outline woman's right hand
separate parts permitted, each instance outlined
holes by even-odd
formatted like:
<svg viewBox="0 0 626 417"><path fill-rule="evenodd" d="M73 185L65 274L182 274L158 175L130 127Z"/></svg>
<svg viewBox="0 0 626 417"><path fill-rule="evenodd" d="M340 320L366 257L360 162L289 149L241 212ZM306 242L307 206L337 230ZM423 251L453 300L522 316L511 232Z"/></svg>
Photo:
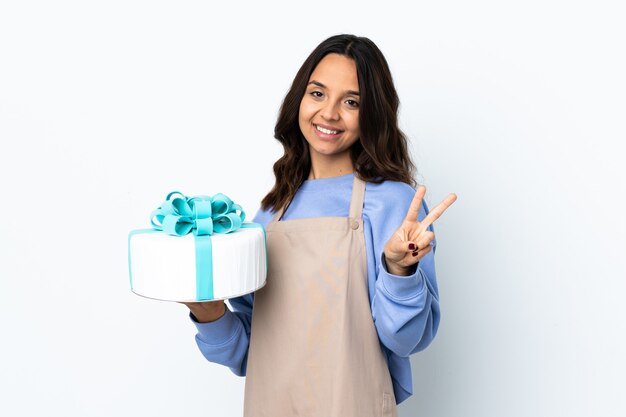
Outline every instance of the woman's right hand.
<svg viewBox="0 0 626 417"><path fill-rule="evenodd" d="M226 307L224 300L215 300L217 301L194 302L179 302L179 303L186 305L199 323L206 323L215 321L222 317L225 313Z"/></svg>

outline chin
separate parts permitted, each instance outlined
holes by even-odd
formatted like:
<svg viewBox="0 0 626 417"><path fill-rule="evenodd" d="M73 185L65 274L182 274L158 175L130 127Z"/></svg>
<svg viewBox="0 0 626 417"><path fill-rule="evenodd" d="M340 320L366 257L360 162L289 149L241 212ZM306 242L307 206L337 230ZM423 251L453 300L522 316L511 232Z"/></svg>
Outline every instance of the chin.
<svg viewBox="0 0 626 417"><path fill-rule="evenodd" d="M331 148L333 149L325 148L319 148L313 147L314 152L321 155L328 156L336 156L342 154L346 152L345 150L341 150L337 148Z"/></svg>

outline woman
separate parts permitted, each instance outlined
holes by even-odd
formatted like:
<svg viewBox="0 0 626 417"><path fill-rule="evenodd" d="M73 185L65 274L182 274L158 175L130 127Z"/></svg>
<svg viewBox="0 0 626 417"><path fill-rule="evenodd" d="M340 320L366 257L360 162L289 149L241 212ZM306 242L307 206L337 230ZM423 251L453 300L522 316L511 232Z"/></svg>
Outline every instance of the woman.
<svg viewBox="0 0 626 417"><path fill-rule="evenodd" d="M413 189L412 164L407 149L406 138L397 126L398 99L386 60L373 42L363 37L340 35L328 38L315 49L300 68L284 100L275 129L275 137L283 144L284 154L274 165L276 184L263 200L254 221L266 226L268 254L268 277L266 286L255 293L230 300L233 312L221 301L187 304L198 330L196 341L207 360L228 366L236 375L246 375L244 414L248 416L396 416L396 405L412 394L411 370L408 356L427 347L436 334L439 321L438 293L434 265L434 232L431 224L457 199L453 193L429 213L422 201L426 188Z"/></svg>

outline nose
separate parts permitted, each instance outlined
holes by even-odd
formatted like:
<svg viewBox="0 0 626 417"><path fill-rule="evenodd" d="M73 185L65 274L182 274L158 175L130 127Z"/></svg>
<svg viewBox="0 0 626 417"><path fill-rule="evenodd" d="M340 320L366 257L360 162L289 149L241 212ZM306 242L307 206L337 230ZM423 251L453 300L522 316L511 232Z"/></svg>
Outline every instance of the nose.
<svg viewBox="0 0 626 417"><path fill-rule="evenodd" d="M327 102L321 110L320 114L324 120L338 120L339 118L339 112L336 103L331 102Z"/></svg>

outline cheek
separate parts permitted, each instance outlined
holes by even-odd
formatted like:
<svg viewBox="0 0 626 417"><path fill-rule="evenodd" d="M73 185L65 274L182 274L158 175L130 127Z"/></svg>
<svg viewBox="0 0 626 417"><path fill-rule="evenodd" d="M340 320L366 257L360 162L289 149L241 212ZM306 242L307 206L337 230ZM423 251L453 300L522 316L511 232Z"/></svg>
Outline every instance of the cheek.
<svg viewBox="0 0 626 417"><path fill-rule="evenodd" d="M314 108L311 104L306 102L306 100L304 100L300 103L299 112L299 119L302 121L308 121L313 115L315 113Z"/></svg>
<svg viewBox="0 0 626 417"><path fill-rule="evenodd" d="M358 113L355 115L351 115L350 119L349 120L349 128L357 135L359 135L359 122Z"/></svg>
<svg viewBox="0 0 626 417"><path fill-rule="evenodd" d="M303 129L305 128L306 120L306 115L304 110L301 105L299 111L298 118L298 122L301 129Z"/></svg>

